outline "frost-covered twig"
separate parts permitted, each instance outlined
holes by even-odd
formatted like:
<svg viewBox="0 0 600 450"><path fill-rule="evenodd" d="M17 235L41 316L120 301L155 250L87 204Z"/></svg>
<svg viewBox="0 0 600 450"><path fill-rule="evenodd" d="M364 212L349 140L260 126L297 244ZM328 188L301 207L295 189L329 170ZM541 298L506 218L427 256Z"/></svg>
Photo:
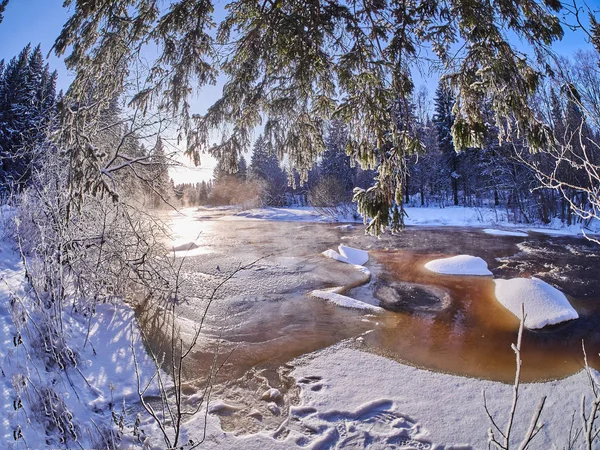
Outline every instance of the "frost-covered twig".
<svg viewBox="0 0 600 450"><path fill-rule="evenodd" d="M487 403L485 392L483 392L484 408L488 418L495 430L502 436L500 441L496 438L496 434L491 427L488 431L488 443L501 450L509 450L514 447L511 444L511 435L515 419L516 411L519 400L520 376L522 362L520 353L525 320L526 316L524 310L524 306L522 303L522 311L520 324L518 333L517 344L512 344L512 348L515 353L516 363L515 380L513 384L513 396L507 424L503 433L502 431L490 412ZM539 425L539 420L545 404L546 396L544 396L532 416L529 427L524 437L520 442L518 446L518 450L526 450L532 441L544 425Z"/></svg>

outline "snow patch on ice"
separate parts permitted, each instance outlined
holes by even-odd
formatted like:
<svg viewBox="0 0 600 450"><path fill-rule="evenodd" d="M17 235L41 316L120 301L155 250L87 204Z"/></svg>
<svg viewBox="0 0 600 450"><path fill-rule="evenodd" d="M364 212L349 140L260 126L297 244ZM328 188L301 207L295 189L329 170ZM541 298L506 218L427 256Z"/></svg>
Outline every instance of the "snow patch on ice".
<svg viewBox="0 0 600 450"><path fill-rule="evenodd" d="M495 279L495 292L497 300L517 317L521 318L523 304L526 315L524 326L531 329L539 329L551 325L579 318L578 313L570 304L565 295L557 289L542 280L535 278L517 278L509 280Z"/></svg>
<svg viewBox="0 0 600 450"><path fill-rule="evenodd" d="M369 258L368 252L366 251L347 246L343 244L339 244L338 249L339 253L334 250L329 249L321 253L325 256L341 262L357 266L362 266L368 262Z"/></svg>
<svg viewBox="0 0 600 450"><path fill-rule="evenodd" d="M469 255L458 255L452 257L433 260L425 264L425 268L433 272L450 275L473 275L482 276L493 275L488 269L487 264L482 258Z"/></svg>
<svg viewBox="0 0 600 450"><path fill-rule="evenodd" d="M350 247L343 244L340 244L338 247L339 253L351 264L362 266L368 262L369 258L368 252L366 251Z"/></svg>
<svg viewBox="0 0 600 450"><path fill-rule="evenodd" d="M343 307L364 310L368 310L376 312L383 312L383 309L377 306L366 303L334 292L322 290L316 290L311 292L312 296L326 300L336 304Z"/></svg>
<svg viewBox="0 0 600 450"><path fill-rule="evenodd" d="M242 407L237 406L226 403L221 400L211 401L208 411L210 414L221 415L229 415L233 413L242 409Z"/></svg>
<svg viewBox="0 0 600 450"><path fill-rule="evenodd" d="M482 231L486 234L498 236L505 236L524 237L528 237L528 234L523 232L517 231L513 231L497 229L485 229Z"/></svg>
<svg viewBox="0 0 600 450"><path fill-rule="evenodd" d="M344 263L349 263L348 259L340 254L334 250L330 249L326 250L321 254L327 257Z"/></svg>

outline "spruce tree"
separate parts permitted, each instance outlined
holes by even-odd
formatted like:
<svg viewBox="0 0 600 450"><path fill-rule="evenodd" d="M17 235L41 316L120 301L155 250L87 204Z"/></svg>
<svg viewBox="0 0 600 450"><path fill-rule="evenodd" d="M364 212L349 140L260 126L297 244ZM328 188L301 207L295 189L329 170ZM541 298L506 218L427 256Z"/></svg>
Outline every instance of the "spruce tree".
<svg viewBox="0 0 600 450"><path fill-rule="evenodd" d="M445 173L451 187L453 203L456 207L459 203L458 190L460 174L459 167L459 158L453 142L452 129L455 118L453 113L453 109L455 101L449 88L443 81L437 88L435 96L435 114L433 119L437 132L437 143L440 151L445 162L446 168Z"/></svg>
<svg viewBox="0 0 600 450"><path fill-rule="evenodd" d="M278 158L271 152L262 134L257 139L253 148L253 152L249 169L248 179L262 183L263 188L262 197L263 203L268 206L283 206L285 203L285 193L287 185L287 178L285 172L281 169Z"/></svg>
<svg viewBox="0 0 600 450"><path fill-rule="evenodd" d="M327 133L325 137L325 150L322 156L319 166L319 172L322 177L330 177L336 180L336 181L347 194L350 199L352 190L355 185L355 170L353 162L346 152L346 148L348 132L344 123L338 120L331 121L327 128Z"/></svg>
<svg viewBox="0 0 600 450"><path fill-rule="evenodd" d="M52 128L56 126L56 95L55 91L56 73L50 73L49 65L45 64L39 44L33 51L29 44L5 66L3 61L0 66L0 184L4 190L13 187L18 189L28 181L39 154L47 144L47 137Z"/></svg>
<svg viewBox="0 0 600 450"><path fill-rule="evenodd" d="M238 170L236 174L236 175L240 180L245 181L247 178L247 165L246 160L242 154L238 162Z"/></svg>

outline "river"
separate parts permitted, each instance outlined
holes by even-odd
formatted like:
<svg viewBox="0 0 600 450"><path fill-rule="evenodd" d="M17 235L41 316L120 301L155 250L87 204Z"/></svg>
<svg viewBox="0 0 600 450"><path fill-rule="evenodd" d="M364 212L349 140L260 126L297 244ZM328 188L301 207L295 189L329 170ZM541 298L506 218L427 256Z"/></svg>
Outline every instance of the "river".
<svg viewBox="0 0 600 450"><path fill-rule="evenodd" d="M514 380L515 357L510 345L516 341L519 321L495 300L492 277L437 275L422 266L431 259L466 253L484 258L496 278L536 276L562 290L581 317L569 323L534 332L525 330L522 347L522 380L538 381L565 377L583 368L582 340L584 339L590 365L600 370L600 247L583 239L530 233L528 237L491 236L476 228L437 228L411 227L396 235L366 236L362 225L351 225L256 220L232 217L232 210L205 209L186 216L172 215L174 235L178 238L177 254L182 265L180 303L177 307L178 323L188 341L205 314L201 335L185 374L191 390L205 384L210 369L220 368L212 381L230 396L242 398L244 392L269 385L287 393L286 402L296 402L295 384L287 375L292 358L347 340L360 349L385 356L399 362L438 371L505 382ZM368 283L353 267L324 257L320 253L341 243L369 251L372 276ZM345 285L347 296L387 308L380 314L344 308L309 295L312 290ZM160 347L160 322L149 312L139 314L156 347ZM240 266L248 266L217 290L210 302L210 296L221 281ZM252 432L257 430L224 421L224 429Z"/></svg>

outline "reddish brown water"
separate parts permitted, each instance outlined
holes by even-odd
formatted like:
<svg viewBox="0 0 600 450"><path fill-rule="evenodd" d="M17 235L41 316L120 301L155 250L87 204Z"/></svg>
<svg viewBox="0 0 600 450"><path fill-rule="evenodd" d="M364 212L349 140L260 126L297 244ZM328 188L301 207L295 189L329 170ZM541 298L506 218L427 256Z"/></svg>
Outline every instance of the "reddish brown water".
<svg viewBox="0 0 600 450"><path fill-rule="evenodd" d="M224 382L243 379L246 373L265 370L272 375L293 358L331 345L346 339L364 335L364 340L354 341L360 348L406 363L438 371L508 382L514 379L515 357L510 345L516 342L519 321L495 300L492 277L469 277L436 275L423 268L424 263L432 259L466 253L484 258L497 278L535 275L556 286L567 295L581 317L574 322L539 332L525 331L522 348L522 380L533 381L565 377L583 368L581 343L584 339L591 366L600 369L600 276L600 249L583 240L531 235L526 238L488 236L479 230L411 228L397 236L385 236L381 239L365 236L361 227L345 231L332 225L240 220L225 222L207 212L197 224L201 229L200 246L210 249L210 253L191 256L184 262L182 278L186 283L182 291L185 300L178 308L178 314L191 323L198 323L210 290L232 267L263 257L259 263L235 277L218 294L205 321L201 342L190 364L187 377L190 381L204 379L217 351L222 366L218 379ZM373 272L373 280L367 285L350 289L345 295L373 303L381 299L389 310L372 317L363 311L349 310L309 296L311 290L334 286L354 286L357 275L350 266L322 257L319 253L341 243L370 250L371 259L367 265ZM159 321L145 320L147 328L156 341L161 326Z"/></svg>
<svg viewBox="0 0 600 450"><path fill-rule="evenodd" d="M441 275L430 272L423 267L426 262L434 258L449 256L440 254L418 254L408 251L377 251L370 254L382 265L381 284L387 284L399 281L437 287L450 297L449 305L440 311L398 311L385 314L375 331L367 335L366 340L369 349L395 359L419 366L445 372L509 382L514 380L515 366L515 356L510 344L515 343L519 325L518 319L495 300L493 277L455 276ZM576 321L537 332L525 331L522 346L522 380L532 381L565 377L583 368L582 338L585 340L589 363L594 367L600 368L600 343L597 326L600 321L600 299L579 300L571 297L571 302L581 316Z"/></svg>

